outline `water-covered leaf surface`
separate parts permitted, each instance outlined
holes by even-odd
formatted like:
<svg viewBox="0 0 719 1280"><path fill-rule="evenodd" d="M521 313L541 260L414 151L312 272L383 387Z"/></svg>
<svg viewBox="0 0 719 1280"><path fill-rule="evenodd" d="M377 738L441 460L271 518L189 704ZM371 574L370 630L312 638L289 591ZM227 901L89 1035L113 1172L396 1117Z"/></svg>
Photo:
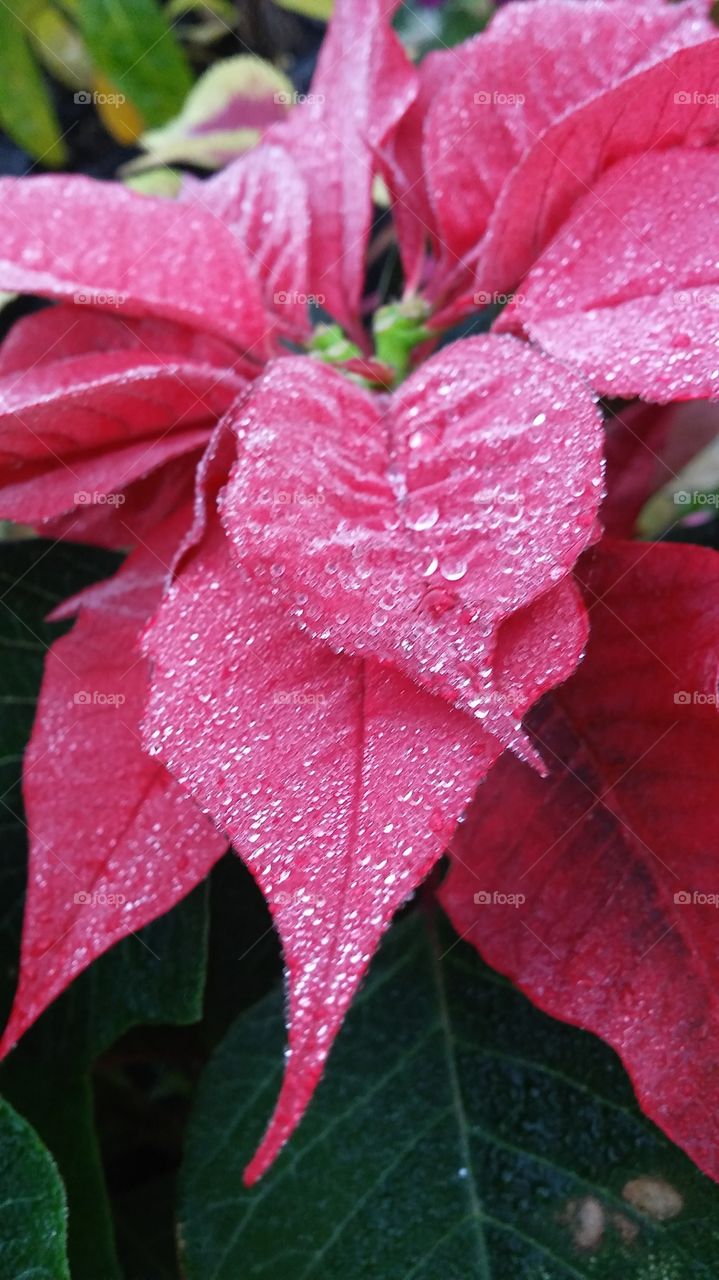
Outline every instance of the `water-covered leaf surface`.
<svg viewBox="0 0 719 1280"><path fill-rule="evenodd" d="M342 1280L445 1280L711 1280L719 1256L718 1191L642 1117L632 1100L631 1089L614 1055L594 1038L548 1020L511 986L483 966L468 946L418 913L393 931L349 1017L328 1073L297 1136L265 1179L251 1191L242 1190L241 1170L261 1131L268 1102L276 1089L282 1018L279 994L236 1022L207 1069L190 1129L180 1212L180 1234L187 1280Z"/></svg>

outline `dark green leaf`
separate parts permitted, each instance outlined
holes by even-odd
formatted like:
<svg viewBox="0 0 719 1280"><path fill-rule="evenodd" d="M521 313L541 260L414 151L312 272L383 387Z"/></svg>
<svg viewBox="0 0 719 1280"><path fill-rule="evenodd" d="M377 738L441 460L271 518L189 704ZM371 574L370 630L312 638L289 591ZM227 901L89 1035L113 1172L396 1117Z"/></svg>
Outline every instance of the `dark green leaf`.
<svg viewBox="0 0 719 1280"><path fill-rule="evenodd" d="M239 858L230 851L213 869L210 879L210 928L208 966L203 1027L208 1045L213 1048L239 1014L267 993L282 971L280 948L267 905L256 883Z"/></svg>
<svg viewBox="0 0 719 1280"><path fill-rule="evenodd" d="M201 1017L205 973L207 894L202 886L175 910L103 955L34 1026L0 1070L1 1090L34 1125L56 1158L66 1184L70 1208L70 1252L74 1280L114 1280L119 1274L95 1128L89 1071L97 1057L133 1025L150 1023L189 1024ZM0 804L3 856L0 955L4 977L3 1003L7 1011L16 973L26 852L18 783L22 751L29 734L47 646L61 629L42 620L57 602L114 570L118 557L86 548L37 541L0 545L0 759Z"/></svg>
<svg viewBox="0 0 719 1280"><path fill-rule="evenodd" d="M176 1251L172 1231L165 1231L165 1224L174 1222L176 1180L168 1175L135 1188L118 1199L114 1204L118 1241L118 1249L121 1255L125 1280L176 1280L177 1274Z"/></svg>
<svg viewBox="0 0 719 1280"><path fill-rule="evenodd" d="M47 647L68 627L49 624L43 619L61 600L114 571L119 557L103 551L33 540L0 543L0 849L0 1018L5 1019L9 1010L17 975L18 946L26 863L25 829L21 821L20 785L22 754L31 730Z"/></svg>
<svg viewBox="0 0 719 1280"><path fill-rule="evenodd" d="M719 1192L638 1111L627 1079L613 1053L596 1039L542 1016L516 989L482 965L474 952L447 931L439 940L424 916L416 915L394 929L345 1027L307 1118L266 1179L250 1191L242 1189L241 1172L261 1134L277 1093L283 1044L282 1001L277 995L237 1021L206 1070L191 1124L184 1172L180 1231L188 1280L418 1280L711 1280L719 1265ZM680 1211L662 1223L631 1205L623 1192L639 1178L640 1201L652 1194Z"/></svg>
<svg viewBox="0 0 719 1280"><path fill-rule="evenodd" d="M5 1103L0 1100L0 1277L4 1280L70 1280L65 1249L66 1211L63 1187L52 1159L28 1124Z"/></svg>
<svg viewBox="0 0 719 1280"><path fill-rule="evenodd" d="M55 1157L66 1184L70 1209L70 1253L74 1280L115 1280L120 1274L115 1257L111 1221L93 1115L93 1100L89 1071L95 1059L132 1025L152 1023L185 1024L201 1018L206 952L206 888L201 886L172 912L113 948L84 972L28 1033L0 1070L0 1087L4 1095L31 1121Z"/></svg>

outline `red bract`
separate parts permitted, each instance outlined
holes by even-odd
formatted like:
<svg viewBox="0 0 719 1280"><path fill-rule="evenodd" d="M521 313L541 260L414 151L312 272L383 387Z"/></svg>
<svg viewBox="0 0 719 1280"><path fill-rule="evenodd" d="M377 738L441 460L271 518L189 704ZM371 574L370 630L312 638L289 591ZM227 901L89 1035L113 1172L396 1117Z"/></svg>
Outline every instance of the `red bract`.
<svg viewBox="0 0 719 1280"><path fill-rule="evenodd" d="M225 846L159 763L141 756L137 722L147 694L147 665L135 646L189 518L181 509L188 475L215 422L277 344L278 334L306 335L308 292L355 328L371 209L372 164L364 133L388 128L412 98L414 76L394 36L344 5L325 48L311 104L275 140L205 187L192 186L178 205L133 196L118 188L72 179L6 185L0 219L0 271L6 287L72 299L77 305L33 316L17 328L4 351L4 515L119 546L140 538L143 544L112 584L82 598L80 621L51 655L24 778L31 845L31 885L26 913L22 976L3 1047L8 1047L70 979L119 937L164 911L203 877ZM447 819L433 833L425 829L412 885L445 844L454 822ZM575 599L568 597L569 669L576 664L584 632ZM300 1064L308 1072L290 1109L295 1124L316 1080L309 1046ZM47 784L70 757L79 766L59 805ZM356 110L337 112L337 99L345 90L349 60L359 96ZM149 532L148 503L154 517L177 512L161 543ZM329 200L314 180L330 171L337 184ZM334 1034L355 984L347 983L334 1020ZM390 86L392 102L378 114L379 84ZM242 582L232 582L232 613L243 604ZM466 781L451 813L467 804L473 782ZM80 794L90 783L94 802L81 805ZM253 602L245 600L248 629L254 626ZM389 896L389 911L409 890ZM217 659L227 661L218 635ZM213 567L209 552L201 578ZM178 457L185 470L169 472Z"/></svg>
<svg viewBox="0 0 719 1280"><path fill-rule="evenodd" d="M210 213L132 195L118 187L82 179L39 179L26 182L4 181L0 211L0 272L6 285L75 301L24 319L11 334L0 359L0 515L36 524L79 511L76 535L84 528L87 505L106 504L107 495L121 493L149 474L161 482L165 465L185 453L195 458L217 420L260 366L261 356L273 347L274 317L263 308L254 274L232 234ZM200 285L194 272L178 273L177 258L186 259L200 228L207 235L217 229L218 254ZM119 546L135 541L132 500L124 524L113 522ZM203 314L207 322L203 333L196 328Z"/></svg>
<svg viewBox="0 0 719 1280"><path fill-rule="evenodd" d="M398 242L407 281L407 289L410 293L419 286L428 267L425 261L425 244L430 240L435 257L439 255L441 247L424 171L424 152L423 145L429 111L436 96L447 81L447 74L452 70L452 51L435 51L428 54L415 70L416 96L394 130L390 132L378 150L378 160L393 203L392 207Z"/></svg>
<svg viewBox="0 0 719 1280"><path fill-rule="evenodd" d="M193 452L207 441L208 428L229 405L246 382L244 378L212 366L148 351L108 351L38 364L20 377L14 373L0 380L0 473L6 485L0 496L2 517L36 524L117 492L181 453Z"/></svg>
<svg viewBox="0 0 719 1280"><path fill-rule="evenodd" d="M119 186L80 177L43 177L24 180L3 179L0 206L0 273L5 289L61 298L134 316L159 316L192 326L235 343L259 361L268 349L268 324L256 281L242 246L221 221L194 203L190 211L180 204L134 194ZM212 253L204 257L201 271L191 265L201 242L212 245Z"/></svg>
<svg viewBox="0 0 719 1280"><path fill-rule="evenodd" d="M513 978L548 1012L597 1032L617 1049L627 1066L644 1110L710 1174L719 1177L718 1132L713 1103L719 1087L719 1026L715 994L719 932L715 816L719 742L716 713L719 650L716 609L719 561L714 551L680 546L641 546L609 542L581 565L592 630L587 654L576 675L546 700L533 721L538 747L552 767L544 779L505 755L479 790L468 823L459 829L452 846L456 859L440 896L456 927L475 944L490 963ZM507 894L524 898L519 906L506 904Z"/></svg>
<svg viewBox="0 0 719 1280"><path fill-rule="evenodd" d="M299 360L278 361L254 390L240 418L242 446L222 512L239 561L251 575L269 581L301 624L336 649L390 663L421 686L477 717L506 745L518 745L518 727L512 707L503 706L494 689L493 654L500 623L561 580L593 535L601 482L601 421L583 383L527 347L495 338L475 338L445 349L420 369L387 401L353 386L335 371ZM558 462L553 476L546 469L551 457Z"/></svg>
<svg viewBox="0 0 719 1280"><path fill-rule="evenodd" d="M660 0L622 0L588 5L581 0L548 0L540 5L511 5L492 20L487 32L460 47L435 54L421 66L418 99L390 141L386 162L389 187L398 205L397 225L400 245L411 285L419 279L418 246L428 238L433 255L428 296L448 317L489 301L516 286L532 260L524 258L517 242L534 234L556 207L557 196L575 182L577 193L586 190L586 173L597 159L606 167L608 159L583 125L584 113L597 107L607 123L622 127L624 112L611 104L613 92L623 93L641 70L654 66L665 79L666 90L676 78L670 55L676 50L717 36L703 1L671 6ZM644 91L639 116L647 120L663 98L658 84ZM554 132L574 142L574 154L567 159L558 150ZM512 199L517 182L522 195ZM631 103L636 113L640 97Z"/></svg>
<svg viewBox="0 0 719 1280"><path fill-rule="evenodd" d="M331 651L299 629L270 573L263 584L238 566L215 513L214 492L209 493L209 514L196 531L197 545L185 557L146 641L155 666L146 735L150 747L228 836L261 885L282 938L290 982L289 1057L282 1091L269 1132L246 1174L250 1182L261 1174L302 1116L349 1003L382 934L395 911L439 857L476 784L502 749L477 722L427 693L393 667ZM517 613L497 632L494 660L497 698L520 715L541 692L574 669L586 638L583 611L568 582ZM278 491L267 503L276 509L301 495ZM346 426L334 419L335 434Z"/></svg>
<svg viewBox="0 0 719 1280"><path fill-rule="evenodd" d="M80 620L51 652L24 775L32 853L21 979L5 1048L83 967L124 934L163 912L203 877L229 841L263 888L282 939L289 978L289 1058L277 1109L247 1179L259 1177L302 1116L352 996L391 917L442 853L483 778L443 896L460 929L476 928L482 950L555 1014L593 1028L621 1049L647 1109L713 1173L716 1157L697 1141L697 1095L715 1096L711 925L670 928L671 896L647 849L671 866L688 796L698 816L686 863L687 887L705 891L710 830L716 664L713 553L604 544L583 563L584 604L571 571L599 533L602 437L597 392L666 400L715 394L717 353L709 298L691 298L716 280L716 209L703 193L716 178L719 114L710 100L718 44L701 6L553 1L508 8L479 39L412 67L390 27L393 3L376 0L363 11L344 0L331 27L309 98L253 152L207 184L189 183L175 204L76 178L4 183L0 208L0 286L62 300L18 324L0 353L0 513L59 535L136 548L116 577L65 607ZM618 406L609 430L608 525L628 532L644 502L714 429L703 409L680 442L668 412ZM384 310L375 354L361 322L373 175L381 171L392 195L409 289L425 288L419 306ZM464 339L437 352L402 383L407 354L391 325L407 324L410 360L429 350L423 310L436 327L521 285L498 325L517 334ZM475 888L520 892L524 876L535 937L547 930L548 957L522 926L521 911L476 915ZM704 1027L695 1084L682 1077L683 1104L655 1047L666 1036L675 1062L690 1025ZM307 303L314 299L354 335L362 354L335 331L312 335ZM626 896L598 939L595 920L620 873ZM520 720L547 693L529 742ZM558 898L540 896L551 863ZM671 963L697 981L670 985Z"/></svg>
<svg viewBox="0 0 719 1280"><path fill-rule="evenodd" d="M294 337L305 337L309 329L307 302L311 289L308 234L309 226L309 201L307 185L291 156L283 148L267 143L205 183L192 185L185 197L208 209L227 226L238 241L250 252L268 310L276 313L279 322Z"/></svg>
<svg viewBox="0 0 719 1280"><path fill-rule="evenodd" d="M500 195L483 243L476 280L488 290L511 288L519 283L571 214L575 205L592 191L611 167L630 160L645 163L660 159L646 153L667 153L675 147L689 148L698 156L700 149L715 147L719 138L719 123L714 96L719 37L712 25L712 38L682 49L648 69L639 72L565 116L547 130L511 174ZM653 222L647 233L662 232ZM629 273L633 268L631 261L624 260ZM601 267L593 257L595 271Z"/></svg>
<svg viewBox="0 0 719 1280"><path fill-rule="evenodd" d="M692 146L633 156L608 169L588 194L579 200L566 224L541 256L521 287L521 298L502 318L501 328L520 328L545 348L581 368L602 394L644 398L655 402L719 396L719 337L715 320L719 303L719 150L697 150Z"/></svg>
<svg viewBox="0 0 719 1280"><path fill-rule="evenodd" d="M309 211L309 287L335 319L361 341L363 332L356 322L365 272L365 252L372 214L373 151L382 146L414 99L416 91L414 71L389 23L399 0L369 0L365 4L340 3L322 48L308 100L284 122L270 130L266 137L288 151L305 181Z"/></svg>
<svg viewBox="0 0 719 1280"><path fill-rule="evenodd" d="M186 895L204 877L227 845L165 769L142 752L140 724L148 689L147 661L138 649L139 632L161 596L166 558L186 524L181 511L170 524L157 530L151 546L134 553L111 582L90 589L58 611L61 617L80 612L73 630L54 645L48 657L33 732L24 760L23 786L31 853L19 981L14 1007L0 1046L5 1052L75 976L115 942L145 925Z"/></svg>
<svg viewBox="0 0 719 1280"><path fill-rule="evenodd" d="M24 925L21 979L2 1047L7 1049L69 981L114 942L158 916L202 880L227 845L163 767L142 753L140 721L148 693L148 663L138 649L139 635L160 598L169 566L191 522L195 467L219 418L245 389L286 324L284 311L264 301L271 256L260 233L246 250L230 228L195 199L186 205L151 200L83 179L43 179L2 184L0 269L8 286L74 300L20 321L0 354L0 510L3 517L34 524L55 535L117 546L140 544L114 579L64 607L63 617L80 610L77 625L51 650L23 775L30 844L30 880ZM203 236L213 246L199 273L193 260Z"/></svg>
<svg viewBox="0 0 719 1280"><path fill-rule="evenodd" d="M672 50L715 33L709 22L696 19L697 7L664 4L656 0L616 0L612 3L586 5L583 0L546 0L540 5L511 5L495 17L486 33L445 56L445 83L427 111L423 141L427 188L441 249L435 291L443 289L460 266L473 267L481 257L483 237L492 231L495 208L533 147L545 148L548 161L552 147L547 133L557 120L570 119L577 108L605 93L609 85L621 82L643 65L663 61ZM531 228L540 188L533 188L531 204L516 219ZM496 287L507 288L516 283L516 276ZM485 284L481 270L477 282L480 289Z"/></svg>

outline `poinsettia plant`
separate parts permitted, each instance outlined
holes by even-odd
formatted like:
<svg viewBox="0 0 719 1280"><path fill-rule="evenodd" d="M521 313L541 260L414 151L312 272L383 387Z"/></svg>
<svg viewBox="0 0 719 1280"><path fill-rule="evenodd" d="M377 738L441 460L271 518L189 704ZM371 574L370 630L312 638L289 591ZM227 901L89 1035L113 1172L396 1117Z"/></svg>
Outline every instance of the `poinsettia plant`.
<svg viewBox="0 0 719 1280"><path fill-rule="evenodd" d="M719 561L711 548L633 541L637 512L717 432L719 267L719 33L703 0L535 0L502 6L482 35L413 63L392 28L393 0L338 1L308 97L216 178L187 182L178 201L140 196L115 184L62 175L1 182L0 289L54 300L15 324L0 351L1 515L51 537L129 552L117 572L64 602L53 616L77 621L50 650L23 774L30 862L18 991L1 1046L7 1054L46 1007L101 954L184 899L231 846L261 888L281 939L287 975L287 1052L280 1096L245 1180L259 1179L298 1125L385 929L445 854L449 871L431 891L462 936L547 1013L597 1033L621 1055L644 1111L711 1177L719 1177L717 968L716 729ZM367 282L378 180L386 193L404 281L388 299Z"/></svg>

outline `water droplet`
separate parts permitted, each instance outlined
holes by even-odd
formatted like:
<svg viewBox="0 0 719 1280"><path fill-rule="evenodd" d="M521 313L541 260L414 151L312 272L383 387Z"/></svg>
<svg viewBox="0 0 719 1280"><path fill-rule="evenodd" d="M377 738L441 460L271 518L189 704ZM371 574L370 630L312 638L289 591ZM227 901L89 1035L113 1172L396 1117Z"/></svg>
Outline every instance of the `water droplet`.
<svg viewBox="0 0 719 1280"><path fill-rule="evenodd" d="M416 531L425 531L435 526L439 518L439 511L436 505L427 503L420 500L415 500L409 503L405 514L406 523L408 527Z"/></svg>
<svg viewBox="0 0 719 1280"><path fill-rule="evenodd" d="M440 571L443 578L448 581L457 581L463 578L467 571L467 564L465 560L460 558L449 558L442 563Z"/></svg>

